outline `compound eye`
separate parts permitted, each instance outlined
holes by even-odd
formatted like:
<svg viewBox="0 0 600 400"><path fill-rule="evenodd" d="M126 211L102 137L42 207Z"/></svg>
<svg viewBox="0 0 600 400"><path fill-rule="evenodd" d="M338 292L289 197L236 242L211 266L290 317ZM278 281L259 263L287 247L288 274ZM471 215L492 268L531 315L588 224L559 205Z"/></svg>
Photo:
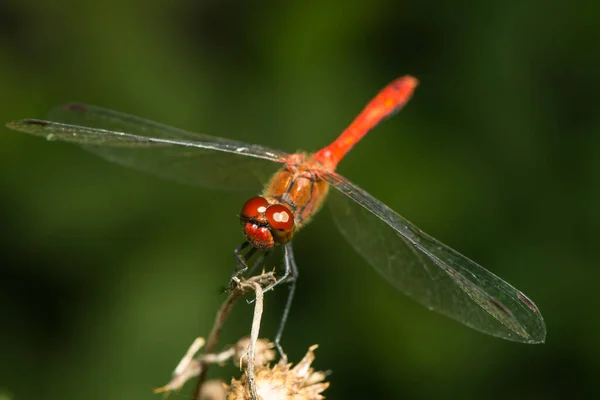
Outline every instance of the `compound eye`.
<svg viewBox="0 0 600 400"><path fill-rule="evenodd" d="M241 217L247 219L255 218L264 213L269 205L266 199L259 196L257 196L250 199L246 202L242 208Z"/></svg>
<svg viewBox="0 0 600 400"><path fill-rule="evenodd" d="M286 207L280 204L276 204L268 207L266 211L266 215L267 221L272 229L284 231L291 231L294 226L294 218L290 210Z"/></svg>

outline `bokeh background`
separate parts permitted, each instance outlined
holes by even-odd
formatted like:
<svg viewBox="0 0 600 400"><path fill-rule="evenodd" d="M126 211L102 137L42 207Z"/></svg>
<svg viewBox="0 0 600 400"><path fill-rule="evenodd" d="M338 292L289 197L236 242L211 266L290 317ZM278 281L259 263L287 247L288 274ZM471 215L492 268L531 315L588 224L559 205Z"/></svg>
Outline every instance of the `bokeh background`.
<svg viewBox="0 0 600 400"><path fill-rule="evenodd" d="M326 209L294 241L300 277L296 299L283 342L293 362L299 360L310 344L319 343L315 367L332 370L327 398L465 398L589 398L598 393L600 323L598 313L600 205L600 50L600 3L593 1L554 2L535 0L517 2L451 1L274 2L106 0L97 2L4 0L0 4L0 121L41 117L55 104L80 100L187 129L293 151L317 149L332 140L380 88L396 77L410 72L422 81L413 99L401 113L385 123L351 152L338 170L425 230L526 292L539 306L547 322L548 337L545 345L524 345L488 337L414 303L385 283L338 234ZM167 382L176 363L196 336L207 336L233 266L232 250L242 239L236 214L250 192L222 192L183 186L108 163L72 145L53 143L0 128L0 250L2 255L0 283L0 399L155 399L151 389ZM225 328L221 344L231 343L249 332L252 306L240 302ZM262 335L274 335L286 290L267 296ZM236 370L215 368L210 376L228 379ZM172 398L188 398L189 386Z"/></svg>

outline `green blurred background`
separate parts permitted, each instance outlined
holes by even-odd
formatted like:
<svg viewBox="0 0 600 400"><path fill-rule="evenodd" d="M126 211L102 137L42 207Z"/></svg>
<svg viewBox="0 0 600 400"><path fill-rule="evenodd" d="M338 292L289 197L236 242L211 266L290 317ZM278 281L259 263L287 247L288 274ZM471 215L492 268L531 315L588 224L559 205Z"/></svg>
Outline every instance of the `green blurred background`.
<svg viewBox="0 0 600 400"><path fill-rule="evenodd" d="M437 238L469 256L524 291L538 304L547 323L548 337L545 345L524 345L488 337L418 305L397 292L360 259L337 232L326 209L294 241L300 277L296 299L283 342L293 362L299 360L309 346L318 342L316 368L333 370L328 398L515 398L519 399L588 398L599 393L598 244L600 225L600 114L597 110L600 87L600 4L596 1L553 2L534 0L510 3L481 0L400 2L277 2L104 0L99 2L3 0L0 4L0 121L41 117L58 102L79 101L118 110L194 131L290 150L315 150L333 139L380 88L399 75L414 74L422 83L404 111L382 125L350 153L339 171ZM242 240L236 213L250 193L220 192L183 186L108 163L72 145L52 143L0 128L0 223L2 262L0 285L0 396L17 399L153 399L152 388L163 384L195 336L207 336L233 265L232 249ZM223 346L248 333L252 306L240 302L225 328ZM286 290L267 296L262 336L274 335ZM226 378L237 371L212 369L212 376ZM188 397L191 385L173 398Z"/></svg>

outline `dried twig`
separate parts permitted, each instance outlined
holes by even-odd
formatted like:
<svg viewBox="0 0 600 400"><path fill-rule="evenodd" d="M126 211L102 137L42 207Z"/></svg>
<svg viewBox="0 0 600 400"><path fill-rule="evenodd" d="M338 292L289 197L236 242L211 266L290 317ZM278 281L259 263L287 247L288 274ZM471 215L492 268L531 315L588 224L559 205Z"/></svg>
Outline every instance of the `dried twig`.
<svg viewBox="0 0 600 400"><path fill-rule="evenodd" d="M263 291L261 286L257 283L254 282L249 284L253 286L256 295L255 302L255 306L250 339L247 350L248 359L247 368L247 373L251 396L252 400L257 400L258 398L256 386L254 370L255 372L255 357L256 343L258 338L263 309Z"/></svg>
<svg viewBox="0 0 600 400"><path fill-rule="evenodd" d="M245 366L245 371L239 380L233 378L228 386L221 380L204 381L199 392L199 398L207 400L246 400L250 398L257 400L324 400L322 393L330 385L325 379L329 373L314 370L311 365L315 358L314 351L316 345L310 347L306 355L296 366L281 359L274 365L270 364L276 356L273 343L265 339L257 339L262 315L263 297L262 287L255 282L250 284L257 295L255 311L252 328L252 337L248 337L238 340L236 344L219 353L206 353L195 356L205 343L203 338L196 339L177 366L169 383L155 392L170 392L181 389L187 380L200 375L209 364L221 364L225 361L231 360L241 368Z"/></svg>
<svg viewBox="0 0 600 400"><path fill-rule="evenodd" d="M204 339L198 336L192 344L173 372L171 381L165 386L155 389L153 393L164 393L180 389L188 380L200 374L202 366L200 361L193 358L196 354L205 343Z"/></svg>
<svg viewBox="0 0 600 400"><path fill-rule="evenodd" d="M213 352L218 342L221 331L226 320L230 313L233 306L238 298L247 291L256 289L255 284L260 288L265 284L275 280L273 272L269 272L250 278L245 281L236 281L237 285L232 289L228 297L222 305L218 312L212 329L208 338L205 353L210 354ZM203 360L200 365L200 372L197 381L196 386L192 400L200 400L200 395L204 381L206 380L208 369L208 364ZM261 302L262 305L262 297Z"/></svg>
<svg viewBox="0 0 600 400"><path fill-rule="evenodd" d="M274 343L264 339L258 339L264 303L264 295L263 286L273 281L273 273L268 273L243 281L236 280L231 293L221 307L218 313L208 341L211 349L216 347L220 333L235 301L243 294L249 292L255 293L255 306L250 337L239 339L236 344L217 354L208 347L199 356L197 354L205 344L204 338L197 338L192 344L173 372L173 377L167 385L155 390L155 392L169 392L181 389L188 380L198 377L193 400L207 399L218 400L230 399L299 400L323 400L322 392L330 385L325 380L327 373L314 370L311 366L314 359L314 350L317 346L311 346L305 357L294 367L282 359L275 365L270 364L275 358ZM246 370L239 380L232 379L229 386L222 381L205 381L209 364L221 364L230 359Z"/></svg>

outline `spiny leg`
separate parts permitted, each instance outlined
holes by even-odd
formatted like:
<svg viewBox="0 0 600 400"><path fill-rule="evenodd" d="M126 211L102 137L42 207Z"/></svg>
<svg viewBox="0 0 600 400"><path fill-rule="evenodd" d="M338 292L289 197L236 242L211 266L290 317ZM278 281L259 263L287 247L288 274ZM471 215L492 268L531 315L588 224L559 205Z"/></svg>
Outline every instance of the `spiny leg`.
<svg viewBox="0 0 600 400"><path fill-rule="evenodd" d="M249 275L252 275L256 268L261 265L264 260L270 253L268 250L261 250L257 259L252 263L252 268L247 264L250 259L259 249L252 247L246 254L242 255L241 253L244 248L248 246L249 242L245 242L234 250L234 255L238 262L233 274L232 277L238 277L248 271Z"/></svg>
<svg viewBox="0 0 600 400"><path fill-rule="evenodd" d="M253 276L256 269L262 265L265 258L270 254L269 251L264 250L259 253L259 254L258 258L254 261L252 267L248 269L248 274L249 276Z"/></svg>
<svg viewBox="0 0 600 400"><path fill-rule="evenodd" d="M252 247L244 254L241 253L251 244L248 242L244 242L234 250L234 255L237 261L236 267L235 267L229 284L230 290L238 284L240 279L240 276L245 274L248 270L250 277L256 269L261 266L265 258L269 253L269 251L261 251L256 259L250 265L249 261L259 249ZM255 300L248 301L249 305Z"/></svg>
<svg viewBox="0 0 600 400"><path fill-rule="evenodd" d="M243 250L247 248L250 244L247 240L240 245L234 249L234 255L237 261L237 262L232 275L232 279L236 278L243 274L249 269L248 262L252 256L258 250L254 247L252 247L244 254L242 254Z"/></svg>
<svg viewBox="0 0 600 400"><path fill-rule="evenodd" d="M289 291L288 296L280 323L274 342L280 355L281 359L285 362L287 362L287 357L280 343L285 326L288 318L296 287L296 283L298 275L298 271L293 253L291 242L284 245L284 256L285 274L276 284L284 281L289 283Z"/></svg>
<svg viewBox="0 0 600 400"><path fill-rule="evenodd" d="M290 241L287 244L283 245L284 255L284 274L278 279L263 289L263 293L273 290L276 286L290 281L294 279L297 275L297 270L293 256L293 252Z"/></svg>
<svg viewBox="0 0 600 400"><path fill-rule="evenodd" d="M278 351L282 360L286 361L287 357L280 343L289 314L295 291L298 274L298 270L293 253L291 242L283 245L284 257L284 274L273 283L267 286L263 291L264 293L273 289L280 284L285 283L290 283L288 295L278 330L274 341ZM257 250L253 247L242 255L242 251L249 246L249 242L244 242L239 247L234 250L234 255L238 261L238 265L234 271L232 278L232 284L242 274L249 269L252 271L261 263L265 256L265 253L261 253L260 257L254 262L251 268L247 263ZM250 305L255 299L247 301Z"/></svg>

